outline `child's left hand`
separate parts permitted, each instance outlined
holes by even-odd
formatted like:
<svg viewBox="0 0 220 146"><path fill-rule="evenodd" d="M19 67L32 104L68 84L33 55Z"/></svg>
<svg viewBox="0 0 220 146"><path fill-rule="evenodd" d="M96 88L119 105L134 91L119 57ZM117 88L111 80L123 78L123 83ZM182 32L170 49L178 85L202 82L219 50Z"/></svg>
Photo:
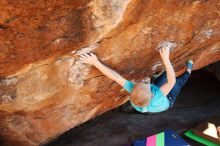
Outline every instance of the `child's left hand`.
<svg viewBox="0 0 220 146"><path fill-rule="evenodd" d="M163 49L162 47L159 51L160 55L163 60L165 59L169 59L170 49L165 47Z"/></svg>
<svg viewBox="0 0 220 146"><path fill-rule="evenodd" d="M81 54L79 60L80 58L80 62L88 64L95 65L98 61L98 59L96 55L92 53L83 53L85 54Z"/></svg>

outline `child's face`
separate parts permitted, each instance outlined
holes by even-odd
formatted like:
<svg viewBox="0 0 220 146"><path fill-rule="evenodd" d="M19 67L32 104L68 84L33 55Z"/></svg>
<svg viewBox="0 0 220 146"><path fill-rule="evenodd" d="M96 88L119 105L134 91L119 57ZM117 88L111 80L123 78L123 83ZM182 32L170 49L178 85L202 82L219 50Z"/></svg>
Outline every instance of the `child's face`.
<svg viewBox="0 0 220 146"><path fill-rule="evenodd" d="M136 92L131 95L133 95L131 99L131 102L136 105L139 106L143 106L141 107L147 106L150 102L152 94L151 92L150 85L151 84L145 83L141 82L143 83L138 83L138 85L136 86L139 86L134 89L136 90L131 92Z"/></svg>

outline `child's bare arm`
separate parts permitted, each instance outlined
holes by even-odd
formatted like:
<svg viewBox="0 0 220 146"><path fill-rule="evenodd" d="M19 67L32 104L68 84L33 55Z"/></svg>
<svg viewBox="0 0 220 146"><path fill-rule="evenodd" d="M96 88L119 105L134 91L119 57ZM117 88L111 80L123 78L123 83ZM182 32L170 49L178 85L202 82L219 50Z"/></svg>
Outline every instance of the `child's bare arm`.
<svg viewBox="0 0 220 146"><path fill-rule="evenodd" d="M161 91L165 94L163 95L167 95L171 90L175 84L176 80L176 78L174 70L170 61L169 56L170 51L169 48L162 48L160 50L159 49L160 55L164 64L167 76L167 83L166 83L160 87Z"/></svg>
<svg viewBox="0 0 220 146"><path fill-rule="evenodd" d="M123 87L123 86L126 81L126 79L124 78L119 74L113 70L109 68L103 64L99 61L95 54L91 53L88 54L87 52L86 54L82 54L80 57L80 60L81 62L93 65L97 68L105 75L109 78L115 81L120 85Z"/></svg>

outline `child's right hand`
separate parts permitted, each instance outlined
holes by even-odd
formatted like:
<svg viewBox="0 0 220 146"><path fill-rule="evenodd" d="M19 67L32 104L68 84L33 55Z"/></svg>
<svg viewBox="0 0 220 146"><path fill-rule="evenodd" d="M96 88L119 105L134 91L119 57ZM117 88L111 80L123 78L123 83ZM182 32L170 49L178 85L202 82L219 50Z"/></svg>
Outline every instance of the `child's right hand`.
<svg viewBox="0 0 220 146"><path fill-rule="evenodd" d="M80 55L80 58L79 58L82 63L84 63L94 65L98 62L98 59L96 55L92 53L87 53Z"/></svg>
<svg viewBox="0 0 220 146"><path fill-rule="evenodd" d="M170 49L165 47L163 49L162 47L159 51L160 55L163 60L165 59L169 59Z"/></svg>

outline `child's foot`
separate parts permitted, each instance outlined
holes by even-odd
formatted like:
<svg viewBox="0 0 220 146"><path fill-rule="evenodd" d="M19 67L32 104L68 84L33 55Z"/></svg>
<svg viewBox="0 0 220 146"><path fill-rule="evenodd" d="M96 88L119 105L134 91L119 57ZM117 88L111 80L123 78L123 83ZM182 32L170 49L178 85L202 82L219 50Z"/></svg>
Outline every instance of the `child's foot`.
<svg viewBox="0 0 220 146"><path fill-rule="evenodd" d="M186 65L187 69L187 72L191 73L193 68L193 60L188 60Z"/></svg>

